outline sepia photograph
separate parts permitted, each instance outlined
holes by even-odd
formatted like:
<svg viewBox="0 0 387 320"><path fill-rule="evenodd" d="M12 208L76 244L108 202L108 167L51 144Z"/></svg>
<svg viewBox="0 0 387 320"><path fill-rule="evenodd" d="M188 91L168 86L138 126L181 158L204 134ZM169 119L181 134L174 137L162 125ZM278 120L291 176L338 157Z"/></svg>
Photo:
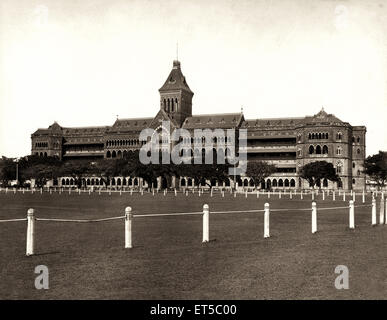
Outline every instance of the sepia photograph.
<svg viewBox="0 0 387 320"><path fill-rule="evenodd" d="M147 319L209 318L213 315L242 319L243 300L384 300L387 296L387 4L385 0L163 0L1 0L0 11L0 300L146 300L147 304L137 306Z"/></svg>

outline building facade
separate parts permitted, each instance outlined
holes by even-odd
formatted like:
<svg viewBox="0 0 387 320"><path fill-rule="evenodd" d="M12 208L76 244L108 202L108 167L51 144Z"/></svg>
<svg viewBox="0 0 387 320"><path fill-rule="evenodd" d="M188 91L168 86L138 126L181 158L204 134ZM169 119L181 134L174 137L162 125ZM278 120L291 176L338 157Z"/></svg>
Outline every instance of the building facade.
<svg viewBox="0 0 387 320"><path fill-rule="evenodd" d="M172 70L160 90L160 109L154 118L139 118L117 119L112 126L80 127L63 127L55 122L46 129L39 129L31 135L32 148L30 153L41 156L57 156L63 160L74 159L84 159L95 160L105 158L109 159L125 157L127 153L140 149L145 142L139 140L139 134L145 127L161 131L165 129L161 125L163 121L170 121L170 132L178 128L184 128L192 134L195 129L233 129L237 132L241 129L247 129L247 161L261 160L274 164L278 170L262 184L262 188L286 189L309 188L309 183L298 176L302 166L311 162L324 160L333 164L341 180L338 184L326 180L321 182L321 188L365 189L365 177L362 171L366 153L366 126L353 126L322 110L315 115L295 118L245 119L243 113L192 115L192 101L194 93L190 89L182 72L180 62L174 60ZM188 177L182 177L179 182L174 182L175 186L191 187L196 183ZM238 186L252 187L249 177L241 177ZM128 181L132 178L119 177L120 186L123 180ZM222 187L233 186L231 179L229 183L223 184ZM167 141L165 147L172 148L171 142ZM59 184L66 183L66 178L62 178Z"/></svg>

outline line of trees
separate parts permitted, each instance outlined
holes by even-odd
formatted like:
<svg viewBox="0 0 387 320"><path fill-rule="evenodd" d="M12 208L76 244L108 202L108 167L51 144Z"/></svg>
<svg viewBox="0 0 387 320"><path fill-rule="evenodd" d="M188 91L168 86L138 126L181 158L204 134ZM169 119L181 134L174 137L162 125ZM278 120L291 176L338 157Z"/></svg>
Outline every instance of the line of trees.
<svg viewBox="0 0 387 320"><path fill-rule="evenodd" d="M142 178L149 186L157 184L157 178L161 176L167 179L169 185L172 176L178 177L187 176L199 181L203 185L208 184L208 181L215 180L222 182L230 178L228 174L229 164L203 164L199 165L185 164L152 164L144 165L139 160L139 152L136 151L121 159L101 159L93 161L87 160L73 160L61 161L55 157L41 157L33 155L20 158L16 164L15 159L3 157L0 160L0 181L3 186L8 185L9 181L15 180L17 175L19 185L25 185L26 181L34 179L36 186L42 187L50 180L65 176L70 177L81 187L82 179L94 175L100 177L107 186L109 180L116 176L134 176ZM335 182L340 180L332 164L325 161L314 161L303 166L299 172L300 177L307 180L311 186L320 185L321 180L325 179ZM385 185L387 178L387 152L380 152L365 159L365 173L381 187ZM246 175L252 179L256 188L267 177L273 174L276 170L275 166L261 161L250 161L247 165ZM240 176L231 177L239 180Z"/></svg>

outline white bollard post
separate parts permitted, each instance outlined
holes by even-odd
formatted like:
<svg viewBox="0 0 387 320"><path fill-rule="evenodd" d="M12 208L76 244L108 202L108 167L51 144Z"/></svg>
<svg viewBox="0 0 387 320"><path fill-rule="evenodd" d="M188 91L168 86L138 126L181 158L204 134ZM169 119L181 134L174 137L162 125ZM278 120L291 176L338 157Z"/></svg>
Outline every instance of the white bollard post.
<svg viewBox="0 0 387 320"><path fill-rule="evenodd" d="M152 194L154 197L155 194L154 189L152 189Z"/></svg>
<svg viewBox="0 0 387 320"><path fill-rule="evenodd" d="M385 200L385 210L386 214L385 219L385 224L387 224L387 197Z"/></svg>
<svg viewBox="0 0 387 320"><path fill-rule="evenodd" d="M365 203L365 192L363 188L362 197L362 203Z"/></svg>
<svg viewBox="0 0 387 320"><path fill-rule="evenodd" d="M204 204L203 207L203 236L202 243L209 242L209 208L208 204Z"/></svg>
<svg viewBox="0 0 387 320"><path fill-rule="evenodd" d="M175 187L174 192L175 196L177 196L177 192Z"/></svg>
<svg viewBox="0 0 387 320"><path fill-rule="evenodd" d="M269 203L265 203L264 206L264 238L269 238L270 236L270 207Z"/></svg>
<svg viewBox="0 0 387 320"><path fill-rule="evenodd" d="M237 193L236 189L234 193L234 198L236 198L236 191Z"/></svg>
<svg viewBox="0 0 387 320"><path fill-rule="evenodd" d="M354 202L355 201L351 200L349 202L349 228L351 229L355 229L355 224L354 207Z"/></svg>
<svg viewBox="0 0 387 320"><path fill-rule="evenodd" d="M379 219L380 224L384 224L384 202L383 195L380 199L380 221Z"/></svg>
<svg viewBox="0 0 387 320"><path fill-rule="evenodd" d="M26 254L27 256L34 255L35 240L34 238L35 228L35 224L34 209L30 208L27 212L27 235L26 250Z"/></svg>
<svg viewBox="0 0 387 320"><path fill-rule="evenodd" d="M211 187L210 197L214 196L213 195L213 189Z"/></svg>
<svg viewBox="0 0 387 320"><path fill-rule="evenodd" d="M317 206L316 202L312 202L312 232L313 234L317 232Z"/></svg>
<svg viewBox="0 0 387 320"><path fill-rule="evenodd" d="M377 223L376 210L376 199L373 198L372 201L372 224L374 227Z"/></svg>
<svg viewBox="0 0 387 320"><path fill-rule="evenodd" d="M283 191L279 190L279 199L281 199L281 196L282 192Z"/></svg>
<svg viewBox="0 0 387 320"><path fill-rule="evenodd" d="M163 195L166 196L166 189L164 189Z"/></svg>
<svg viewBox="0 0 387 320"><path fill-rule="evenodd" d="M199 188L198 193L199 198L201 195L201 190Z"/></svg>
<svg viewBox="0 0 387 320"><path fill-rule="evenodd" d="M133 192L133 188L131 188L130 194L132 197Z"/></svg>
<svg viewBox="0 0 387 320"><path fill-rule="evenodd" d="M88 191L89 197L91 194L91 189L89 189L89 193ZM121 194L121 189L120 191L120 196Z"/></svg>
<svg viewBox="0 0 387 320"><path fill-rule="evenodd" d="M222 190L222 198L224 198L224 190Z"/></svg>
<svg viewBox="0 0 387 320"><path fill-rule="evenodd" d="M132 217L133 219L132 212L132 208L130 207L126 207L125 210L125 248L132 248Z"/></svg>
<svg viewBox="0 0 387 320"><path fill-rule="evenodd" d="M8 191L8 187L6 187L5 192L6 195Z"/></svg>
<svg viewBox="0 0 387 320"><path fill-rule="evenodd" d="M352 199L355 203L356 199L356 192L353 192L352 197Z"/></svg>
<svg viewBox="0 0 387 320"><path fill-rule="evenodd" d="M40 189L40 194L44 193L43 192L43 188Z"/></svg>
<svg viewBox="0 0 387 320"><path fill-rule="evenodd" d="M303 191L301 189L300 198L302 201L303 199Z"/></svg>
<svg viewBox="0 0 387 320"><path fill-rule="evenodd" d="M141 187L141 196L143 196L143 189Z"/></svg>
<svg viewBox="0 0 387 320"><path fill-rule="evenodd" d="M78 189L79 196L81 193L81 189Z"/></svg>
<svg viewBox="0 0 387 320"><path fill-rule="evenodd" d="M322 191L322 196L323 202L325 199L325 193L326 192Z"/></svg>
<svg viewBox="0 0 387 320"><path fill-rule="evenodd" d="M259 190L257 190L257 198L259 198Z"/></svg>
<svg viewBox="0 0 387 320"><path fill-rule="evenodd" d="M344 190L343 195L343 201L346 201L346 193Z"/></svg>
<svg viewBox="0 0 387 320"><path fill-rule="evenodd" d="M245 194L245 198L249 197L248 196L248 191L246 189Z"/></svg>
<svg viewBox="0 0 387 320"><path fill-rule="evenodd" d="M270 199L270 191L268 191L268 199Z"/></svg>
<svg viewBox="0 0 387 320"><path fill-rule="evenodd" d="M331 200L335 201L336 199L335 191L333 191L333 199Z"/></svg>
<svg viewBox="0 0 387 320"><path fill-rule="evenodd" d="M290 193L290 199L292 199L292 191L290 191L289 195Z"/></svg>
<svg viewBox="0 0 387 320"><path fill-rule="evenodd" d="M312 200L314 200L315 196L314 191L312 191Z"/></svg>
<svg viewBox="0 0 387 320"><path fill-rule="evenodd" d="M186 196L188 196L189 192L190 191L186 190Z"/></svg>

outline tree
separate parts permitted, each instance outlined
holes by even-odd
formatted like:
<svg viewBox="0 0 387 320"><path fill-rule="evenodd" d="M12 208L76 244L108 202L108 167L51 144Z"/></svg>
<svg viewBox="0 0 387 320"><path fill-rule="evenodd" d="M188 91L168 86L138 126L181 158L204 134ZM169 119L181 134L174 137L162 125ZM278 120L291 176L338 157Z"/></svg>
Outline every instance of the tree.
<svg viewBox="0 0 387 320"><path fill-rule="evenodd" d="M380 152L378 153L367 157L364 164L365 169L363 172L376 182L379 187L384 187L385 184L387 179L387 152L378 151Z"/></svg>
<svg viewBox="0 0 387 320"><path fill-rule="evenodd" d="M195 181L199 181L201 185L207 185L212 189L212 185L207 181L216 180L222 182L229 178L228 171L230 165L226 164L181 164L176 166L175 174L177 177L184 176L192 177Z"/></svg>
<svg viewBox="0 0 387 320"><path fill-rule="evenodd" d="M276 171L276 167L273 165L263 161L251 161L247 163L247 166L246 175L250 177L253 181L255 186L259 185L265 178L269 176Z"/></svg>
<svg viewBox="0 0 387 320"><path fill-rule="evenodd" d="M16 165L13 159L11 158L2 157L0 160L0 179L1 183L5 186L7 186L10 180L14 180L16 177Z"/></svg>
<svg viewBox="0 0 387 320"><path fill-rule="evenodd" d="M326 179L331 181L338 182L339 178L332 163L329 163L325 161L315 161L317 162L312 162L305 165L301 168L300 173L300 177L307 180L312 188L317 184L323 179Z"/></svg>
<svg viewBox="0 0 387 320"><path fill-rule="evenodd" d="M61 168L62 162L56 157L48 157L28 156L19 159L19 173L21 183L26 180L33 179L35 180L35 185L39 187L43 187L46 183L49 180L57 178L61 173Z"/></svg>

